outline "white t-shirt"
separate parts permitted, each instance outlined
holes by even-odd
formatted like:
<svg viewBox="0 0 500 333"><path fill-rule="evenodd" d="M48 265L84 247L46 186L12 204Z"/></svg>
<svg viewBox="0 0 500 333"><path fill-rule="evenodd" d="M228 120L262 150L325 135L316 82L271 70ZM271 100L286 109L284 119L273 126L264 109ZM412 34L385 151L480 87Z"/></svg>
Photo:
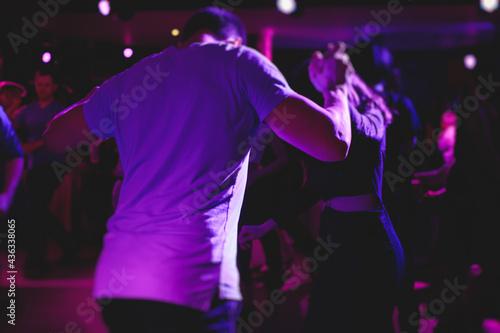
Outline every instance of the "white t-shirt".
<svg viewBox="0 0 500 333"><path fill-rule="evenodd" d="M181 50L172 46L157 54L147 57L129 69L107 80L83 107L85 119L93 133L102 138L115 137L125 175L116 212L108 221L104 244L96 269L93 297L98 298L130 298L162 301L206 311L218 287L220 298L240 300L239 279L236 263L237 239L237 227L246 181L249 150L258 125L283 99L293 93L280 71L261 54L249 47L236 47L223 43L195 44Z"/></svg>

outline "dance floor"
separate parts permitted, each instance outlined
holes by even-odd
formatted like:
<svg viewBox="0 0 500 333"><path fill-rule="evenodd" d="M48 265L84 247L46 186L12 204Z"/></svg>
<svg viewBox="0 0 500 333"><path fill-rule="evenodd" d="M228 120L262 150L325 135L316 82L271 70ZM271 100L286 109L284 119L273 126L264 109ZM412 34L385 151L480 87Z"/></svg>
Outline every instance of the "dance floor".
<svg viewBox="0 0 500 333"><path fill-rule="evenodd" d="M15 293L16 315L15 326L7 324L7 317L3 316L0 325L0 332L43 333L106 333L107 330L99 315L99 309L90 297L92 288L95 260L98 254L98 249L88 247L79 252L78 262L66 267L60 267L54 264L59 255L56 248L50 252L50 256L54 263L52 271L46 278L33 280L23 278L20 268L16 276L16 289ZM287 283L282 287L284 303L277 304L260 311L250 307L239 319L240 327L239 333L274 333L279 332L298 333L302 324L312 280L301 278L302 284L292 291ZM264 304L269 297L269 292L259 280L261 269L258 265L262 253L258 246L254 253L258 257L253 259L253 264L257 263L253 285L242 289L245 295L256 302L247 302L247 304ZM2 303L2 308L7 305L7 298L8 286L5 274L7 260L6 253L1 252L0 263L2 275L0 286L0 299ZM437 322L427 319L423 325L426 329L421 333L430 333ZM292 263L301 261L304 257L297 251L292 258ZM417 284L416 287L421 291L421 295L425 295L425 284ZM23 261L24 252L20 251L17 260L18 264ZM422 298L421 310L425 309L426 303Z"/></svg>

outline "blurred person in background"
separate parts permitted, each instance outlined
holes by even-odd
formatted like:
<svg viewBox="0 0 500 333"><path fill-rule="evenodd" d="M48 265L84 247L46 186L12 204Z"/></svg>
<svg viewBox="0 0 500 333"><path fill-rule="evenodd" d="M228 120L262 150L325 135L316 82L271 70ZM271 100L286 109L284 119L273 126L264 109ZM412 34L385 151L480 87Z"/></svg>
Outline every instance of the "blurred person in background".
<svg viewBox="0 0 500 333"><path fill-rule="evenodd" d="M22 105L22 100L26 95L26 89L21 85L15 82L9 81L2 81L0 84L0 106L2 106L10 121L13 122L19 113L25 106Z"/></svg>
<svg viewBox="0 0 500 333"><path fill-rule="evenodd" d="M261 124L257 133L257 138L250 151L250 157L248 179L239 222L239 230L246 225L252 225L261 224L270 218L273 212L286 202L301 186L303 170L299 160L293 158L289 153L289 145L278 137L267 124ZM261 276L257 275L255 279L260 279L268 290L280 289L284 285L283 275L285 271L285 261L282 255L282 245L278 231L274 229L260 239L265 258L266 269ZM253 285L254 279L250 265L252 257L252 249L238 248L238 265L244 300L243 314L253 310Z"/></svg>
<svg viewBox="0 0 500 333"><path fill-rule="evenodd" d="M402 332L417 333L419 328L420 313L419 308L419 301L414 287L415 283L415 222L414 199L412 188L411 177L398 178L399 174L401 159L408 160L412 151L416 148L417 137L422 134L422 126L417 112L412 101L404 92L402 86L402 72L395 66L392 53L375 38L371 45L372 62L373 68L370 85L374 90L384 98L391 113L391 120L386 133L386 147L384 165L384 179L382 189L383 201L403 247L405 256L405 271L402 289L397 304L399 326Z"/></svg>
<svg viewBox="0 0 500 333"><path fill-rule="evenodd" d="M47 260L47 242L50 234L64 251L59 262L64 264L72 260L77 250L77 246L73 238L66 230L59 219L50 211L49 206L56 190L61 182L60 176L54 167L54 163L64 164L66 155L62 153L56 154L47 150L43 145L42 135L51 119L65 107L55 99L54 94L58 87L53 71L43 69L35 73L35 89L38 100L24 108L15 119L19 131L26 133L26 139L22 144L22 148L28 159L28 169L26 183L30 206L33 210L33 220L29 229L28 251L23 273L26 278L39 278L47 276L51 268Z"/></svg>
<svg viewBox="0 0 500 333"><path fill-rule="evenodd" d="M458 88L453 109L456 116L456 142L454 150L455 161L449 174L445 192L446 214L440 226L438 242L442 251L436 255L436 264L448 268L446 275L439 278L454 279L460 285L463 291L460 296L443 315L435 329L436 333L482 332L485 323L489 320L490 330L500 319L500 244L497 231L500 224L500 214L498 210L500 199L500 114L498 106L500 102L500 72L496 64L480 58L476 67L473 71L462 69L462 80Z"/></svg>

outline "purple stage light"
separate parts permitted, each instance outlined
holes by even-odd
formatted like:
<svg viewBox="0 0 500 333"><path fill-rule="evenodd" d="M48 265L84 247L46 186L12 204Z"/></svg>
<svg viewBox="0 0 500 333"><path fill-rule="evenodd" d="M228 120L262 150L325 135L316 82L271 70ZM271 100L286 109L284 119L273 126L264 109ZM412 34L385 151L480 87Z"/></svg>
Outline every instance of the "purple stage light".
<svg viewBox="0 0 500 333"><path fill-rule="evenodd" d="M125 48L123 52L123 54L126 58L130 58L133 54L133 50L130 48Z"/></svg>
<svg viewBox="0 0 500 333"><path fill-rule="evenodd" d="M277 0L276 5L278 10L283 13L289 15L291 14L297 10L297 2L294 0Z"/></svg>
<svg viewBox="0 0 500 333"><path fill-rule="evenodd" d="M497 10L499 6L499 1L497 0L480 0L480 8L486 12L491 13Z"/></svg>
<svg viewBox="0 0 500 333"><path fill-rule="evenodd" d="M106 16L110 14L111 9L110 2L107 0L100 0L98 4L98 8L100 13L104 16Z"/></svg>
<svg viewBox="0 0 500 333"><path fill-rule="evenodd" d="M51 58L51 54L50 52L47 52L43 53L42 57L42 61L45 63L46 63L50 62Z"/></svg>
<svg viewBox="0 0 500 333"><path fill-rule="evenodd" d="M477 61L476 57L472 54L468 54L464 56L464 64L467 69L472 70L474 69L477 63Z"/></svg>

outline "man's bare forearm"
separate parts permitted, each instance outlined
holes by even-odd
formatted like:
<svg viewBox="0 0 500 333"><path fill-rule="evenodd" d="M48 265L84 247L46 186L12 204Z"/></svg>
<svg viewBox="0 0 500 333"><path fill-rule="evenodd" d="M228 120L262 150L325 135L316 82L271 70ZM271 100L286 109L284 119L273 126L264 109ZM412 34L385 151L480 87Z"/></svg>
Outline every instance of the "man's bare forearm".
<svg viewBox="0 0 500 333"><path fill-rule="evenodd" d="M39 140L38 140L31 142L22 143L21 146L24 153L26 154L31 152L42 147L43 145L43 140L41 139Z"/></svg>
<svg viewBox="0 0 500 333"><path fill-rule="evenodd" d="M351 142L350 118L347 106L347 99L345 93L340 91L334 93L327 102L328 108L323 108L307 98L298 94L288 97L277 106L265 120L274 132L282 139L308 154L322 161L331 162L345 160Z"/></svg>

